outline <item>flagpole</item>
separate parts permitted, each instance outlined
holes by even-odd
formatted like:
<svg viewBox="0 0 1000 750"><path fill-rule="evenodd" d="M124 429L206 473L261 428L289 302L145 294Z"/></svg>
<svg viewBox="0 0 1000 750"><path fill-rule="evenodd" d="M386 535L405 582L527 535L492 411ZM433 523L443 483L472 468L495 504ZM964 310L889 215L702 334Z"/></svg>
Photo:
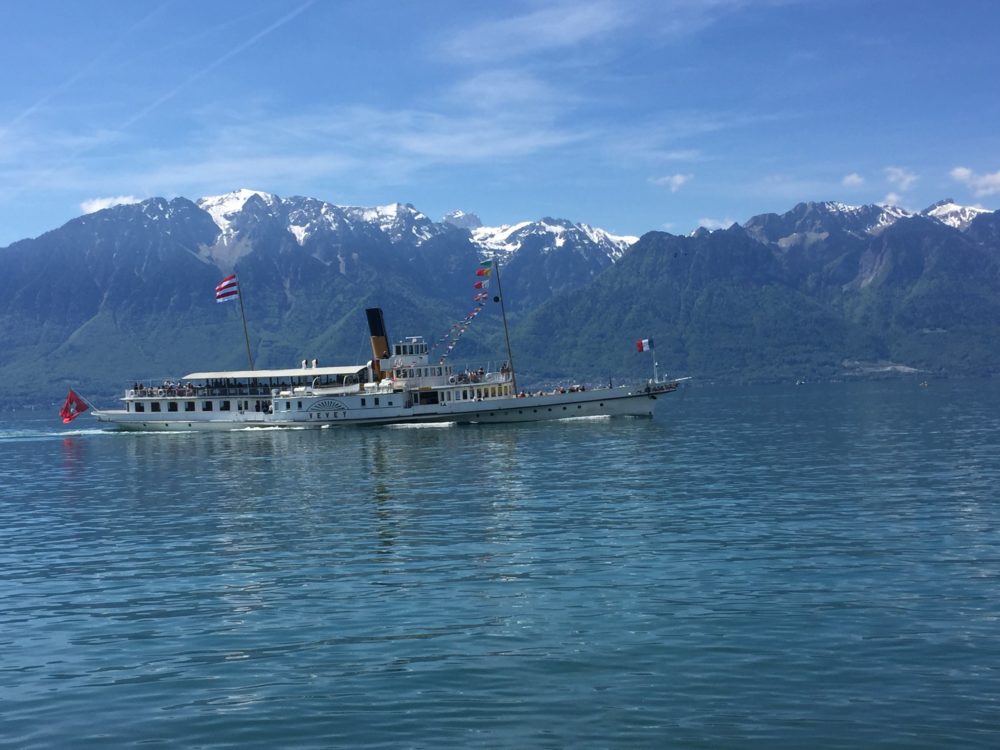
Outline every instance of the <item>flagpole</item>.
<svg viewBox="0 0 1000 750"><path fill-rule="evenodd" d="M95 410L96 408L90 401L81 395L80 394L76 394L80 399L86 403L91 410ZM71 386L69 390L72 390Z"/></svg>
<svg viewBox="0 0 1000 750"><path fill-rule="evenodd" d="M494 253L494 264L501 307L508 358L514 395L517 395L517 390L516 377L513 360L508 327L505 309L504 298L500 276L500 265Z"/></svg>
<svg viewBox="0 0 1000 750"><path fill-rule="evenodd" d="M240 288L238 295L245 338L246 347L249 365L249 369L253 371L254 367L248 333L244 306L243 301L243 290Z"/></svg>

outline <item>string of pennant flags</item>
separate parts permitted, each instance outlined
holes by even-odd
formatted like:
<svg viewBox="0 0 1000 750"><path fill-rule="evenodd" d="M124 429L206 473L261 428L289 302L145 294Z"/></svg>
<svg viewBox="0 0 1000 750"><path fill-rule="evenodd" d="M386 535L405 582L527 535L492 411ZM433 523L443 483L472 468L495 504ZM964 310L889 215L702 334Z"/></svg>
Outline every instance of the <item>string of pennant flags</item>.
<svg viewBox="0 0 1000 750"><path fill-rule="evenodd" d="M472 322L484 308L489 297L490 280L493 270L493 260L481 261L475 274L476 279L472 286L475 291L473 297L474 307L460 320L455 322L432 346L432 350L444 347L444 352L439 359L440 363L444 362Z"/></svg>

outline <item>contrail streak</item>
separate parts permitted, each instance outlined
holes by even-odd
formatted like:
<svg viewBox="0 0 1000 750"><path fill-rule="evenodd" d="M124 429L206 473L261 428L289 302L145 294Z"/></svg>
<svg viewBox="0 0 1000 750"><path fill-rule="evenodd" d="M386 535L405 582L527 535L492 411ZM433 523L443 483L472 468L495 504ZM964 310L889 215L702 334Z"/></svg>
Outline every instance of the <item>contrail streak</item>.
<svg viewBox="0 0 1000 750"><path fill-rule="evenodd" d="M239 54L267 35L290 21L316 2L316 0L309 0L268 26L194 74L177 86L161 96L120 125L119 130L126 130L154 110L177 95L181 91L192 83Z"/></svg>
<svg viewBox="0 0 1000 750"><path fill-rule="evenodd" d="M261 39L298 16L317 1L307 0L292 11L269 25L189 77L180 84L158 98L119 125L115 132L120 133L127 129L172 98L189 85L247 49ZM45 181L59 170L68 167L87 151L91 150L92 146L82 146L68 155L60 164L24 182L4 196L8 200L23 193L27 189ZM15 118L8 127L20 121L35 111L57 93L65 90L108 55L106 50L83 69ZM131 32L169 4L165 3L131 27ZM1 137L7 130L0 130Z"/></svg>
<svg viewBox="0 0 1000 750"><path fill-rule="evenodd" d="M143 26L152 18L163 11L170 3L165 2L133 24L100 54L82 67L74 74L17 115L13 119L0 129L0 136L4 135L20 122L33 114L58 95L70 89L75 83L95 69L101 62L110 57L122 43L126 39L132 36L135 31Z"/></svg>

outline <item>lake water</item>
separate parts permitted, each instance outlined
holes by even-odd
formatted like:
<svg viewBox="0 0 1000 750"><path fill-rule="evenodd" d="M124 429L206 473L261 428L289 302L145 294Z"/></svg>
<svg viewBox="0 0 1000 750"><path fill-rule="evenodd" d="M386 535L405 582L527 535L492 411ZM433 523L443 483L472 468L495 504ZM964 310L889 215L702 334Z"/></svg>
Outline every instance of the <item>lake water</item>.
<svg viewBox="0 0 1000 750"><path fill-rule="evenodd" d="M688 388L661 400L655 419L559 421L547 424L169 434L100 433L86 415L65 431L55 414L5 416L0 425L0 744L17 747L480 747L709 748L998 747L1000 741L1000 384L891 382L792 387Z"/></svg>

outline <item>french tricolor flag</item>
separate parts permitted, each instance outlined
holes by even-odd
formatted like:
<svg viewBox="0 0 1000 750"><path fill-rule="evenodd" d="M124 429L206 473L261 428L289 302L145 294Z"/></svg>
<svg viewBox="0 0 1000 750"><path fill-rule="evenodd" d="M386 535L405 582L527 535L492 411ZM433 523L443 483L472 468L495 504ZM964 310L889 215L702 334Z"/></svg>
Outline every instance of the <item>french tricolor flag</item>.
<svg viewBox="0 0 1000 750"><path fill-rule="evenodd" d="M217 302L223 302L238 298L239 292L237 277L235 274L223 279L217 286L215 290L215 297Z"/></svg>
<svg viewBox="0 0 1000 750"><path fill-rule="evenodd" d="M638 340L636 344L638 352L642 352L651 351L653 348L653 340L649 338Z"/></svg>

